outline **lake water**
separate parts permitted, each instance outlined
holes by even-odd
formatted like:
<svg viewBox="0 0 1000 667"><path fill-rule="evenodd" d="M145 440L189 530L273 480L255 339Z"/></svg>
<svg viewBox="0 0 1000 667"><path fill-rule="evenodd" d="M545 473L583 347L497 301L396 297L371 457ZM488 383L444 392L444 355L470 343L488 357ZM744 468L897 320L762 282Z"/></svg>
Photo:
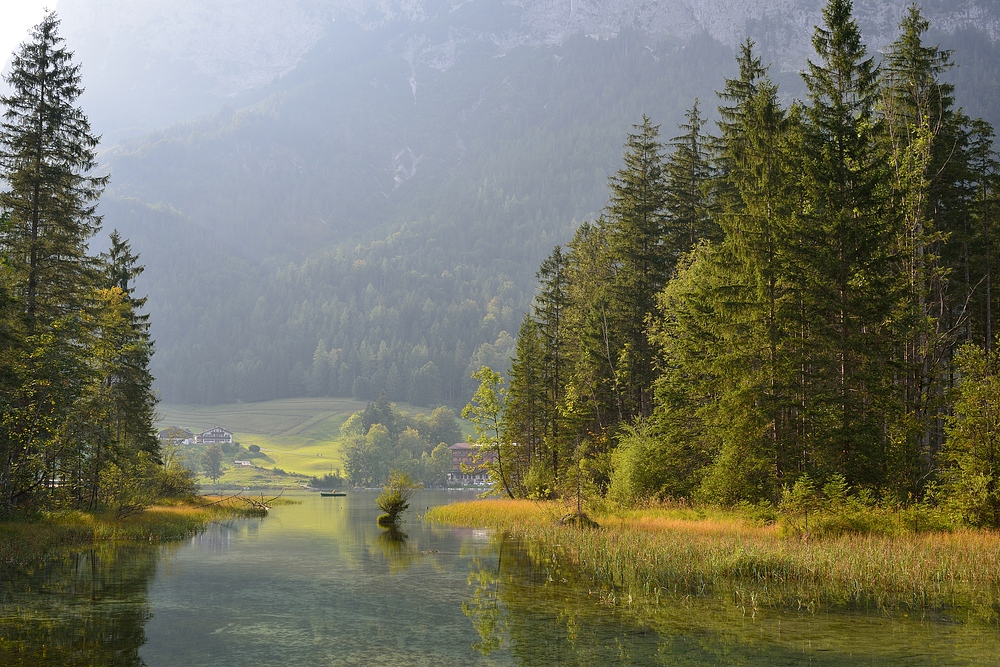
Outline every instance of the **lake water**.
<svg viewBox="0 0 1000 667"><path fill-rule="evenodd" d="M939 614L922 618L859 612L818 612L805 609L750 611L731 599L687 598L668 600L652 611L623 604L612 606L538 545L521 544L482 532L424 524L419 517L426 507L470 495L423 491L415 497L400 534L378 528L373 493L357 493L339 499L301 493L301 504L276 506L266 519L217 525L185 542L163 545L106 546L68 555L31 568L3 571L0 605L0 665L212 666L533 665L1000 665L1000 629Z"/></svg>

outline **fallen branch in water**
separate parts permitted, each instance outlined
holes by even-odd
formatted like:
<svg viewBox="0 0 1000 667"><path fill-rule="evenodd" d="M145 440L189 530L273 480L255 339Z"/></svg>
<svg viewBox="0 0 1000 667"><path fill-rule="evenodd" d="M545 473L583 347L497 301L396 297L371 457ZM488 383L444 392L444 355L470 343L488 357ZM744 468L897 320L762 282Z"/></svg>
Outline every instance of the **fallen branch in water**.
<svg viewBox="0 0 1000 667"><path fill-rule="evenodd" d="M276 496L266 500L261 492L259 499L237 495L232 497L239 499L244 505L248 509L265 513L270 509L271 503L280 498L283 493L283 491Z"/></svg>
<svg viewBox="0 0 1000 667"><path fill-rule="evenodd" d="M241 491L235 494L221 498L216 501L199 506L199 508L204 508L227 503L231 501L239 501L243 506L243 510L253 515L262 515L268 512L272 503L283 495L283 491L276 496L265 499L262 492L258 498L243 496Z"/></svg>

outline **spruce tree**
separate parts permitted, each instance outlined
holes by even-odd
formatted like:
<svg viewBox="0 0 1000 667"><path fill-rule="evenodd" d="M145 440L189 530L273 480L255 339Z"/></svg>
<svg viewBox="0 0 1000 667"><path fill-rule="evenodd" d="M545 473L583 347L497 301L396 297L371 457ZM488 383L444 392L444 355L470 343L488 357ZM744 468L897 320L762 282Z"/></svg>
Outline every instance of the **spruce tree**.
<svg viewBox="0 0 1000 667"><path fill-rule="evenodd" d="M563 383L563 395L560 410L561 427L560 438L575 453L579 447L586 447L596 458L609 456L614 430L625 418L624 396L618 378L618 354L616 346L614 268L606 224L600 220L596 223L582 223L567 247L566 280L568 301L563 327L566 332L566 355L568 372ZM597 479L598 485L606 480Z"/></svg>
<svg viewBox="0 0 1000 667"><path fill-rule="evenodd" d="M667 249L670 256L671 270L679 257L690 250L702 239L717 240L721 235L717 224L710 215L709 184L712 173L706 137L702 132L705 122L701 115L697 98L686 114L686 123L679 125L683 133L670 141L672 149L665 162L667 222L665 228Z"/></svg>
<svg viewBox="0 0 1000 667"><path fill-rule="evenodd" d="M895 356L900 368L896 402L901 412L891 442L889 480L899 494L919 494L941 442L946 388L944 359L954 345L956 299L965 302L970 290L956 290L949 284L965 275L946 266L960 256L959 248L967 247L964 229L967 220L962 183L965 151L964 117L954 109L953 87L940 77L951 67L950 52L923 43L930 25L916 6L911 6L901 24L899 37L890 45L883 60L881 109L887 134L892 180L890 215L897 232L898 269L905 292L905 302L898 313L899 349Z"/></svg>
<svg viewBox="0 0 1000 667"><path fill-rule="evenodd" d="M543 357L543 340L537 324L530 315L525 315L518 334L514 356L511 361L509 386L503 411L503 431L516 452L516 460L510 461L512 485L520 496L524 491L522 482L529 468L537 463L547 465L546 426L552 415L547 408L548 400Z"/></svg>
<svg viewBox="0 0 1000 667"><path fill-rule="evenodd" d="M723 500L772 498L785 474L797 475L800 460L792 410L794 405L792 369L798 367L799 355L795 339L798 318L797 293L794 282L793 252L797 237L796 155L790 144L794 123L778 103L777 88L760 68L743 65L741 71L756 79L729 83L721 97L732 104L725 113L724 135L732 140L720 143L719 162L725 165L717 189L724 194L716 213L725 236L716 252L708 256L715 264L717 291L712 295L717 313L720 344L712 360L718 384L713 393L717 411L710 423L722 447L712 474L706 480L711 495ZM756 62L749 44L739 56L746 63Z"/></svg>
<svg viewBox="0 0 1000 667"><path fill-rule="evenodd" d="M41 331L59 319L82 310L96 278L94 260L87 255L87 241L101 226L96 211L97 201L107 181L107 176L93 176L99 138L92 134L88 120L75 103L82 91L79 65L75 65L58 32L59 21L52 12L32 31L32 38L13 56L10 74L5 78L12 92L0 99L5 110L0 127L0 163L7 189L0 194L0 204L10 217L2 235L6 258L14 277L18 298L22 302L28 332Z"/></svg>
<svg viewBox="0 0 1000 667"><path fill-rule="evenodd" d="M969 277L964 282L975 290L964 292L969 297L971 312L967 340L989 351L994 347L998 329L993 322L999 312L996 284L991 275L998 265L996 253L1000 207L1000 160L994 147L996 136L993 127L981 118L967 123L965 146L963 157L964 176L962 184L966 200L963 230L965 233L969 271L960 273Z"/></svg>
<svg viewBox="0 0 1000 667"><path fill-rule="evenodd" d="M569 464L570 458L567 454L566 438L562 426L562 411L564 396L564 386L568 365L566 316L569 305L569 294L567 280L567 257L560 246L556 246L550 254L542 263L537 274L539 288L533 310L541 345L539 358L544 401L543 405L544 415L543 436L545 447L546 464L555 480L561 475L561 467Z"/></svg>
<svg viewBox="0 0 1000 667"><path fill-rule="evenodd" d="M652 413L653 355L646 333L645 319L654 311L655 294L661 290L670 277L671 259L666 244L667 184L664 166L664 151L659 139L659 128L644 116L641 124L635 126L625 145L624 165L610 180L611 193L607 207L605 223L614 272L615 340L611 342L616 359L616 380L623 403L623 418L647 417Z"/></svg>
<svg viewBox="0 0 1000 667"><path fill-rule="evenodd" d="M10 74L5 78L12 92L0 99L5 111L0 126L0 178L7 188L0 194L0 205L5 215L0 242L10 292L17 305L25 336L14 361L21 379L3 415L0 446L3 450L3 510L52 488L63 461L79 460L73 451L74 444L60 435L74 404L93 380L93 369L87 357L91 342L89 309L98 274L94 259L87 256L87 242L101 225L95 207L108 177L94 175L98 138L92 134L87 118L75 104L81 92L80 72L58 33L59 20L51 12L32 30L31 37L12 57Z"/></svg>
<svg viewBox="0 0 1000 667"><path fill-rule="evenodd" d="M886 156L881 139L882 123L876 112L879 93L877 67L864 46L848 0L829 0L823 10L823 25L817 27L813 39L817 62L810 61L803 75L809 95L805 109L803 194L808 205L804 212L809 226L802 245L803 288L806 358L811 360L802 377L806 388L807 431L814 442L809 461L821 476L840 472L851 483L879 484L884 477L885 416L896 411L890 403L893 374L891 361L896 333L893 317L898 305L899 287L893 269L892 249L896 231L886 213Z"/></svg>

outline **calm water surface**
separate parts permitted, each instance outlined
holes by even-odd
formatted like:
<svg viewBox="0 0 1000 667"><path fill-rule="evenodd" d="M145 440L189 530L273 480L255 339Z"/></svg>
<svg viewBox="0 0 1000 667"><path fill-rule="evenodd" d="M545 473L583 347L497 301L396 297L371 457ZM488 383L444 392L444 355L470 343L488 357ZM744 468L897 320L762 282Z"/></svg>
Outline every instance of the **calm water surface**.
<svg viewBox="0 0 1000 667"><path fill-rule="evenodd" d="M375 524L374 493L357 493L341 499L299 494L301 504L276 506L267 519L218 525L184 543L101 548L68 555L35 567L3 572L0 606L0 665L165 665L345 665L797 665L1000 665L1000 630L995 626L960 622L941 615L931 618L888 617L874 612L747 611L729 599L674 599L652 612L602 604L601 597L538 547L477 532L427 525L419 519L425 507L469 495L420 492L400 533L385 532Z"/></svg>

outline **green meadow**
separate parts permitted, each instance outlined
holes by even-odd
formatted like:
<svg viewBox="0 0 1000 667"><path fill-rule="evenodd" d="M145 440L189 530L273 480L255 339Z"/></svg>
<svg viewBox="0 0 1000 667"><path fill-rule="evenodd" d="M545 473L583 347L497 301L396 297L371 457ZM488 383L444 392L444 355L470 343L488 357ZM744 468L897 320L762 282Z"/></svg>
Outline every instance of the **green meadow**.
<svg viewBox="0 0 1000 667"><path fill-rule="evenodd" d="M258 468L241 468L233 466L231 460L224 461L225 470L219 484L254 486L269 484L295 484L294 476L321 476L344 468L340 448L340 427L350 415L365 409L367 402L340 398L290 398L257 403L245 403L205 406L162 403L158 406L158 429L174 426L186 428L196 433L218 425L234 433L234 439L246 448L256 443L264 456L252 460ZM399 404L399 411L417 414L429 414L431 409ZM186 454L191 457L200 455L203 446L188 448ZM287 477L271 475L270 468L277 468L291 474Z"/></svg>
<svg viewBox="0 0 1000 667"><path fill-rule="evenodd" d="M290 473L321 476L343 467L340 451L340 426L351 414L365 408L366 403L348 399L316 398L294 398L255 403L226 404L210 406L160 404L158 427L177 426L190 429L194 434L217 425L234 432L234 439L246 448L256 443L267 457L262 460L256 460L256 464L266 467L277 467ZM228 477L236 472L229 468L222 481L238 481Z"/></svg>

